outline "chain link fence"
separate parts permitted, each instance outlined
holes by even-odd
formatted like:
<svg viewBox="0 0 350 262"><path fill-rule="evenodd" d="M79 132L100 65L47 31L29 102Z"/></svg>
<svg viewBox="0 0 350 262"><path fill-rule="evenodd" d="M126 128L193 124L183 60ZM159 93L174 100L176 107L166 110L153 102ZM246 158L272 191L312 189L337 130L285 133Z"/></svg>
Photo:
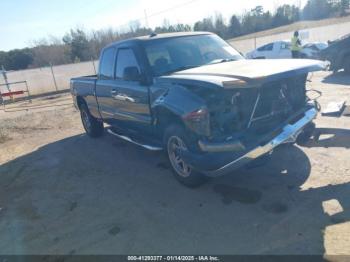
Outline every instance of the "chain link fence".
<svg viewBox="0 0 350 262"><path fill-rule="evenodd" d="M53 66L42 68L31 69L16 71L10 71L6 72L7 84L3 75L0 75L0 93L23 91L27 87L19 84L13 84L11 83L25 82L27 83L30 95L37 95L54 92L65 90L68 90L70 86L70 79L76 77L87 75L95 75L97 69L98 61L85 62L65 65Z"/></svg>

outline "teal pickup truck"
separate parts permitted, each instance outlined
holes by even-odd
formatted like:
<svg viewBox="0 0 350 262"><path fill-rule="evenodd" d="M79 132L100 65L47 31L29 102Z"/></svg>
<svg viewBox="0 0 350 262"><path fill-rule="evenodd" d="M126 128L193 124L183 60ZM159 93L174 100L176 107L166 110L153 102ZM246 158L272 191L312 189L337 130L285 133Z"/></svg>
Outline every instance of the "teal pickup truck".
<svg viewBox="0 0 350 262"><path fill-rule="evenodd" d="M284 143L295 142L298 137L310 135L313 119L317 116L317 111L307 97L305 88L308 72L323 70L323 63L318 61L297 59L273 60L247 60L229 44L214 34L205 32L190 33L154 34L114 43L102 49L98 75L75 78L71 79L71 91L76 107L80 110L82 122L87 134L92 137L101 137L104 133L104 123L108 124L109 133L150 150L164 150L168 156L176 178L187 186L197 186L204 182L206 178L226 174L256 159L267 155L276 147Z"/></svg>

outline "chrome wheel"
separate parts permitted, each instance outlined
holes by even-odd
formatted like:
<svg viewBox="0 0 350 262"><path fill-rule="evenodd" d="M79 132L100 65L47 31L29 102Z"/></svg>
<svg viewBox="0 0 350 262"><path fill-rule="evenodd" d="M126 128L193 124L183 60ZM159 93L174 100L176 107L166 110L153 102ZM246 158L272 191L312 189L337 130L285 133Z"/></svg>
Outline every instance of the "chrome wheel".
<svg viewBox="0 0 350 262"><path fill-rule="evenodd" d="M91 130L91 123L89 115L85 110L82 110L81 113L82 122L84 127L87 132L90 132Z"/></svg>
<svg viewBox="0 0 350 262"><path fill-rule="evenodd" d="M191 173L192 170L190 166L185 163L185 162L178 153L179 149L186 150L187 148L185 144L182 139L176 136L173 136L169 138L167 146L168 153L169 159L174 169L180 176L185 177L189 177Z"/></svg>

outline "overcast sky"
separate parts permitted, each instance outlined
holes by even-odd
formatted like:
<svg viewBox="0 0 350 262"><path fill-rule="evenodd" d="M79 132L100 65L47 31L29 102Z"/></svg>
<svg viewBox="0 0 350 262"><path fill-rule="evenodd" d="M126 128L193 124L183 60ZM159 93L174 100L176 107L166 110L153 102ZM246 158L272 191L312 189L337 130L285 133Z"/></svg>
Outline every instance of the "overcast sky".
<svg viewBox="0 0 350 262"><path fill-rule="evenodd" d="M245 11L247 11L258 5L262 5L264 9L274 11L277 6L286 3L301 6L305 4L306 0L222 0L180 0L176 1L172 0L0 0L0 7L1 12L0 21L0 50L8 50L16 48L22 48L31 45L32 41L44 38L52 35L60 38L71 28L79 26L88 30L112 27L119 27L128 24L129 21L138 19L142 25L146 25L145 11L148 17L148 23L151 28L162 24L165 18L171 23L186 23L191 24L205 17L215 15L216 12L222 13L227 21L232 14L241 14Z"/></svg>

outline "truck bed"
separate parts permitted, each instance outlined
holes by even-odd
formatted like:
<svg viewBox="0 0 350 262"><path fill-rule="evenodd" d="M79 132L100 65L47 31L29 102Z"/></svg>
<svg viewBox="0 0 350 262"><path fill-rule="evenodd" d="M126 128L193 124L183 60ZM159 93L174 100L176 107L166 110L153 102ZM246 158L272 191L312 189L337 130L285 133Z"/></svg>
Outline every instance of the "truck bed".
<svg viewBox="0 0 350 262"><path fill-rule="evenodd" d="M97 75L89 75L91 76L86 76L74 78L72 78L70 83L71 91L72 95L76 97L79 93L79 97L80 96L85 98L87 103L88 103L95 100L94 96L94 92L97 79L98 79ZM76 105L76 98L74 100Z"/></svg>

